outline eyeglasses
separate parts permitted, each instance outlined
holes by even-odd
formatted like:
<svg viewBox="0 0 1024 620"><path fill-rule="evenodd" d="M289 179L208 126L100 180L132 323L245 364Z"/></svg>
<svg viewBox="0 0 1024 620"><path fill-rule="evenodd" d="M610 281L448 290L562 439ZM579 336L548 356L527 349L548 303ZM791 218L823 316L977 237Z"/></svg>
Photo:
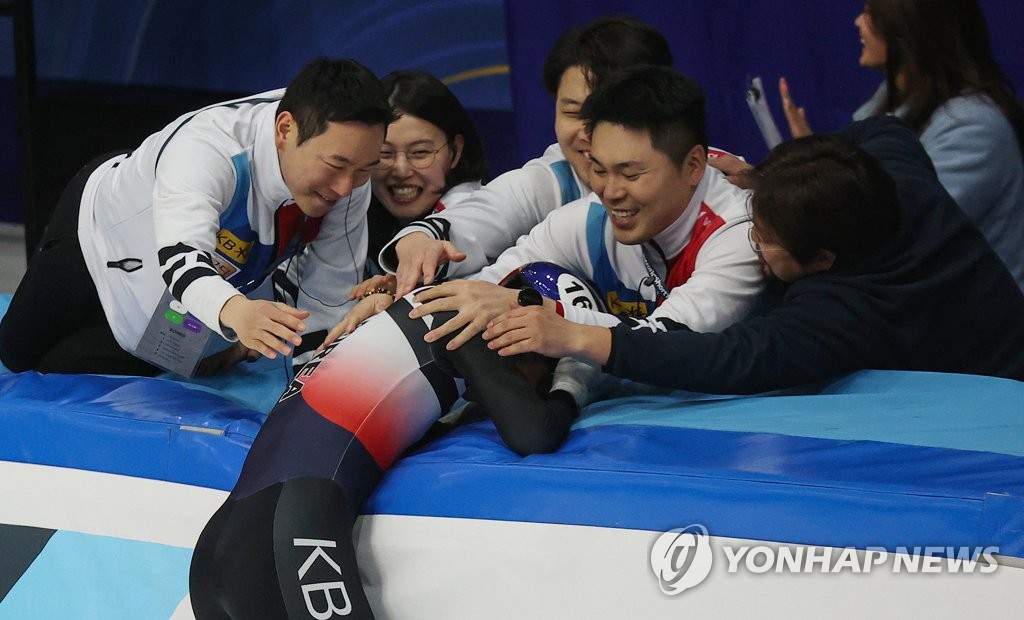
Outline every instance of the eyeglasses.
<svg viewBox="0 0 1024 620"><path fill-rule="evenodd" d="M386 170L392 168L396 163L399 154L404 154L408 163L412 168L419 169L425 169L432 165L435 160L437 153L449 146L447 143L434 150L422 147L417 147L411 150L405 151L399 151L387 149L383 149L380 153L380 157L379 162L375 165L375 169L380 170Z"/></svg>
<svg viewBox="0 0 1024 620"><path fill-rule="evenodd" d="M764 252L777 251L784 251L784 248L768 248L764 247L759 239L755 238L755 234L753 226L748 228L748 239L751 249L756 253L760 254Z"/></svg>

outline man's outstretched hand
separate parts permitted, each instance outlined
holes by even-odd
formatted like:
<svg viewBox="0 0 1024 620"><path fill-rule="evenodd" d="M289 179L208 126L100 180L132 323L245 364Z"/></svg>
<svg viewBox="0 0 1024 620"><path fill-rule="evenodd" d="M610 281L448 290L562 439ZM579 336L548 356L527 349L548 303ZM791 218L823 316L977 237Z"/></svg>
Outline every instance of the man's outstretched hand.
<svg viewBox="0 0 1024 620"><path fill-rule="evenodd" d="M299 310L283 303L264 300L251 300L240 294L232 297L225 303L220 312L220 321L222 325L234 331L239 341L245 346L270 359L275 359L278 353L288 356L292 347L301 344L300 333L306 329L303 320L309 317L310 313L304 310Z"/></svg>

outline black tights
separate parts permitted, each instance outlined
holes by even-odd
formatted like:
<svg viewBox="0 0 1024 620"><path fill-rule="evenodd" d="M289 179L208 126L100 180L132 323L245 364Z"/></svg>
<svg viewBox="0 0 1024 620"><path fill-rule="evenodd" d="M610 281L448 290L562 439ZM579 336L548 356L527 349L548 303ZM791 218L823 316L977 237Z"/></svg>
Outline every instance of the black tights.
<svg viewBox="0 0 1024 620"><path fill-rule="evenodd" d="M355 620L365 620L373 617L360 582L352 537L355 516L342 492L332 480L323 478L294 478L261 490L240 501L227 501L211 518L195 548L190 579L190 595L194 613L198 620L249 620L326 617L345 617Z"/></svg>
<svg viewBox="0 0 1024 620"><path fill-rule="evenodd" d="M152 376L161 372L157 368L123 350L114 338L84 259L77 231L80 202L85 183L97 166L113 155L107 154L89 163L75 176L65 189L44 234L40 248L30 260L25 274L0 324L0 361L13 372L32 370L70 374L95 373Z"/></svg>

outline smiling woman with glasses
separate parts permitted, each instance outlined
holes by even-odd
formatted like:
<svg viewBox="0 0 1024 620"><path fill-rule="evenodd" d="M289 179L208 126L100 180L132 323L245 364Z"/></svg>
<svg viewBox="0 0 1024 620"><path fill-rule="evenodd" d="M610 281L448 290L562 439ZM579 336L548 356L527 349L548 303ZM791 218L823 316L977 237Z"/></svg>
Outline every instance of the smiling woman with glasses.
<svg viewBox="0 0 1024 620"><path fill-rule="evenodd" d="M421 71L396 71L385 77L382 83L398 118L388 128L379 159L371 175L372 200L367 215L369 235L365 280L351 291L349 299L362 299L327 335L322 346L351 331L365 319L389 307L396 289L396 277L386 274L377 261L380 251L403 226L459 202L480 188L487 175L487 167L482 144L470 117L455 95L436 77Z"/></svg>
<svg viewBox="0 0 1024 620"><path fill-rule="evenodd" d="M403 226L430 213L438 211L479 187L486 174L486 164L482 145L469 115L455 96L440 80L422 71L397 71L386 76L382 82L398 117L389 127L371 182L374 197L368 216L370 224L370 255L373 273L383 273L375 264L380 248Z"/></svg>
<svg viewBox="0 0 1024 620"><path fill-rule="evenodd" d="M380 171L389 170L397 164L399 154L403 155L407 161L409 165L415 169L421 170L429 168L435 161L437 154L447 147L452 146L446 143L435 149L431 149L430 144L418 145L405 151L388 148L382 148L380 155L380 159L374 170Z"/></svg>

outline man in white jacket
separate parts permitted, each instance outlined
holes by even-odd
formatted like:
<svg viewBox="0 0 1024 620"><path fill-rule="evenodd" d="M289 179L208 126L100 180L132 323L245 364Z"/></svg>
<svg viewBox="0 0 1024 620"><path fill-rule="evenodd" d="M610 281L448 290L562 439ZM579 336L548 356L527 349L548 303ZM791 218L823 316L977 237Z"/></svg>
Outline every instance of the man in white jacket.
<svg viewBox="0 0 1024 620"><path fill-rule="evenodd" d="M426 333L425 340L444 342L448 351L461 347L498 315L524 301L521 292L495 285L524 263L547 260L593 282L611 314L535 298L573 322L607 326L616 325L624 314L642 321L666 318L689 325L696 331L719 331L747 316L763 284L758 258L749 244L748 192L731 184L722 173L708 166L704 95L698 84L667 67L639 67L624 72L592 93L580 112L590 133L591 182L595 193L553 211L548 217L480 273L478 279L449 282L419 293L411 317L452 310L462 316L463 331L449 328L449 322ZM557 375L553 388L570 391L581 405L586 398L585 391L561 384Z"/></svg>
<svg viewBox="0 0 1024 620"><path fill-rule="evenodd" d="M360 280L366 253L365 213L369 202L368 173L377 160L392 111L376 76L353 60L314 60L285 89L214 105L182 116L130 152L99 158L86 167L64 192L39 252L32 260L0 328L0 357L11 370L155 375L162 361L139 346L151 325L170 329L178 336L207 329L239 344L234 350L273 358L300 343L302 331L330 328L344 312L345 292ZM302 275L296 309L283 303L246 298L279 264L297 260ZM178 355L162 342L164 356Z"/></svg>

